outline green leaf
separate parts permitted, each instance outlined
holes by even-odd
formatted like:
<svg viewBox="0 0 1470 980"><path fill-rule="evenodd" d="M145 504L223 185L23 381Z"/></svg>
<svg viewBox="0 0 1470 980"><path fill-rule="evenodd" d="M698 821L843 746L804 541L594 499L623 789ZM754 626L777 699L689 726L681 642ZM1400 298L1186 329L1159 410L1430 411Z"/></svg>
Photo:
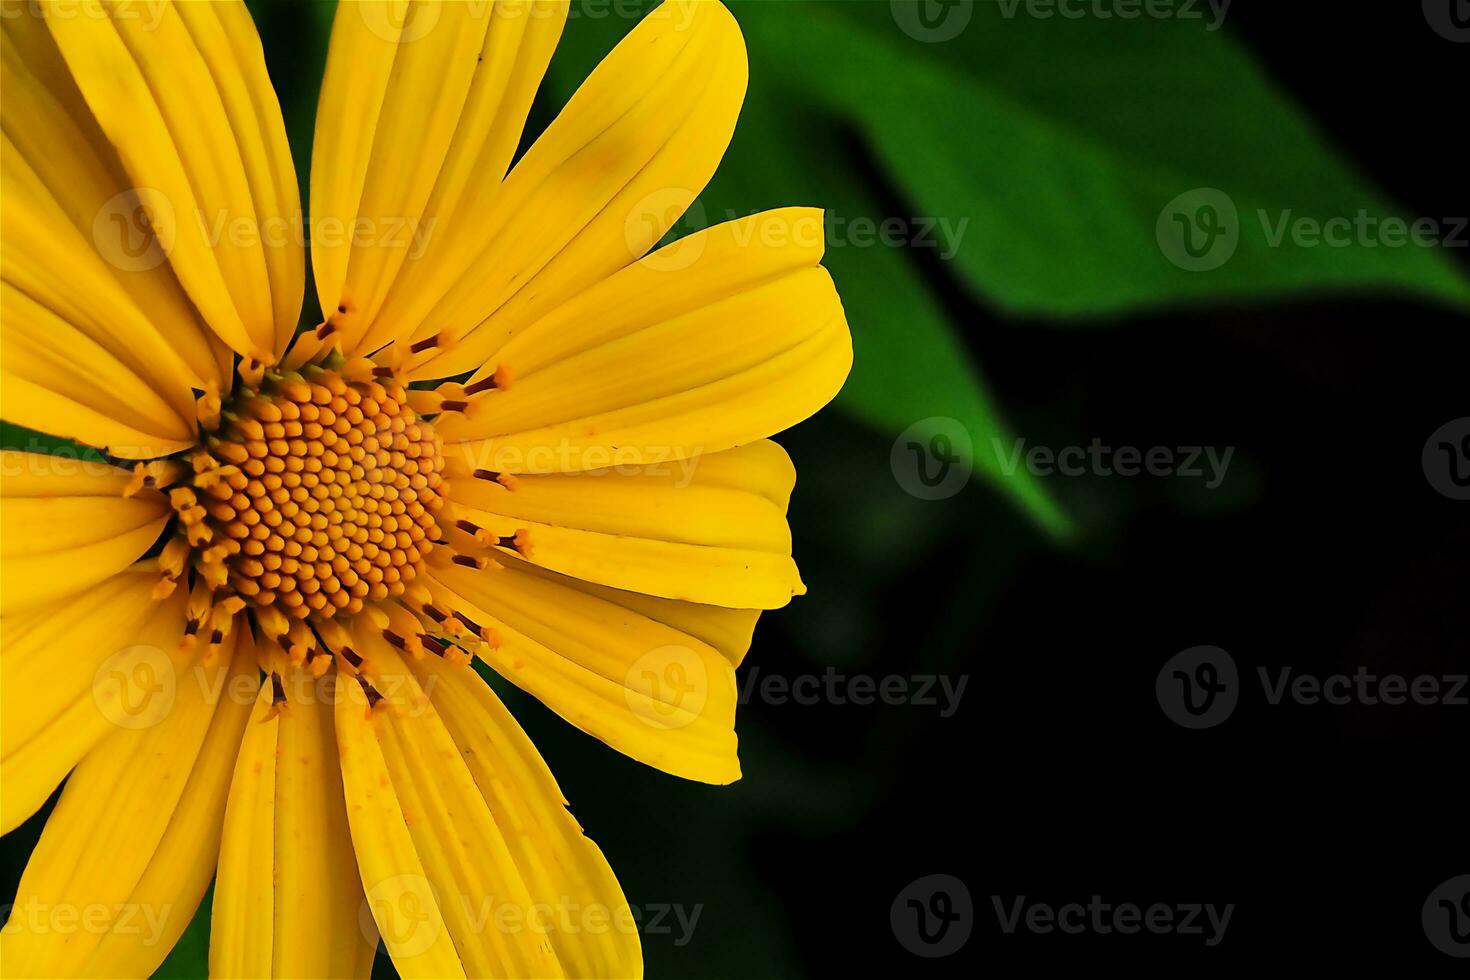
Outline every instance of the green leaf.
<svg viewBox="0 0 1470 980"><path fill-rule="evenodd" d="M971 446L954 445L962 459L1007 494L1048 533L1061 539L1071 533L1071 523L1037 480L1022 467L1006 473L994 447L1014 442L939 300L926 285L909 250L847 234L857 227L874 228L893 215L852 167L846 134L829 116L814 115L792 100L770 55L752 39L750 88L736 134L715 178L671 237L762 210L797 204L823 208L828 215L828 249L824 262L837 283L854 337L854 367L836 405L892 438L915 424L934 417L953 419L969 433ZM546 91L559 106L632 25L632 21L577 19L571 20L552 65ZM736 14L744 27L749 6L737 7Z"/></svg>
<svg viewBox="0 0 1470 980"><path fill-rule="evenodd" d="M1392 291L1460 304L1470 303L1470 288L1439 247L1389 243L1380 221L1394 212L1334 151L1215 21L1209 4L1196 4L1200 18L1034 16L1025 0L962 1L926 7L932 25L942 14L957 17L949 29L916 38L899 26L905 15L886 2L807 2L796 17L787 5L756 2L735 5L752 51L752 71L777 72L776 84L855 127L885 173L922 214L950 219L956 266L976 294L1017 313L1052 316L1113 314L1135 308L1226 297L1259 299L1327 289ZM1361 214L1370 231L1339 227L1341 247L1277 235L1283 221L1358 221ZM1190 224L1202 262L1180 253L1184 221ZM1209 219L1224 233L1211 238L1202 223ZM1230 251L1231 227L1239 244Z"/></svg>
<svg viewBox="0 0 1470 980"><path fill-rule="evenodd" d="M70 440L38 432L0 419L0 448L33 453L67 456L73 458L103 461L104 457L95 449Z"/></svg>

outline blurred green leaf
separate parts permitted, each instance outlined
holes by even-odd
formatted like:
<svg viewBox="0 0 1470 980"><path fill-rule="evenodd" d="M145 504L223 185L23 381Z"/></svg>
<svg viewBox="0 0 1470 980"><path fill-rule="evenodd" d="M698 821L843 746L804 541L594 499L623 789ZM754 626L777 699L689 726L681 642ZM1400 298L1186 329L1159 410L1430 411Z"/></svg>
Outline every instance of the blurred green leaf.
<svg viewBox="0 0 1470 980"><path fill-rule="evenodd" d="M671 237L761 210L798 204L824 208L828 224L828 249L824 262L838 285L854 338L854 368L836 404L891 438L928 417L951 417L968 429L975 454L968 462L1011 497L1047 532L1062 538L1071 532L1070 522L1038 481L1022 468L1006 473L994 447L1014 443L937 297L928 289L909 249L855 229L875 229L894 215L854 172L845 133L830 116L815 115L789 97L773 53L752 42L750 88L735 137L713 182ZM553 62L545 93L559 106L634 23L616 18L572 18ZM801 23L810 5L771 4ZM743 26L750 5L736 6Z"/></svg>
<svg viewBox="0 0 1470 980"><path fill-rule="evenodd" d="M921 213L968 224L946 244L956 250L955 263L977 294L1013 311L1039 315L1110 314L1145 306L1225 296L1256 299L1327 289L1396 291L1465 304L1470 288L1438 247L1389 243L1375 230L1342 229L1347 245L1299 244L1277 233L1283 219L1378 221L1394 212L1351 169L1232 40L1205 3L1194 6L1201 18L1035 16L1023 0L987 0L931 6L928 15L961 18L922 41L899 26L903 15L887 2L816 2L791 4L734 3L756 63L779 76L772 80L853 125L886 174ZM1196 271L1172 263L1159 239L1161 215L1165 233L1183 234L1179 220L1193 221L1196 246L1220 242ZM1228 238L1210 239L1200 221L1211 220L1199 188L1223 190L1237 214L1238 247L1229 255ZM1228 208L1214 212L1228 228Z"/></svg>
<svg viewBox="0 0 1470 980"><path fill-rule="evenodd" d="M97 450L63 438L52 436L23 427L7 421L0 420L0 448L42 454L67 455L76 458L102 461L104 458Z"/></svg>

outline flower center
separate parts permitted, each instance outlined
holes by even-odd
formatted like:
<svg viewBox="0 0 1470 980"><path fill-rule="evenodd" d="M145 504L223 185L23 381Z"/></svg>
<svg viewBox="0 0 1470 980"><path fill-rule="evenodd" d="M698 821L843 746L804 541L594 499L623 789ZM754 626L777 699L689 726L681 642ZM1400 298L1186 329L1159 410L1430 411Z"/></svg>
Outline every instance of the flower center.
<svg viewBox="0 0 1470 980"><path fill-rule="evenodd" d="M442 455L437 434L409 406L406 390L394 378L351 380L332 368L310 365L297 372L265 375L256 387L238 391L221 409L219 426L188 456L195 478L169 492L193 566L216 594L237 595L242 607L273 608L299 620L357 613L368 603L400 595L420 571L440 532L434 517L443 504Z"/></svg>

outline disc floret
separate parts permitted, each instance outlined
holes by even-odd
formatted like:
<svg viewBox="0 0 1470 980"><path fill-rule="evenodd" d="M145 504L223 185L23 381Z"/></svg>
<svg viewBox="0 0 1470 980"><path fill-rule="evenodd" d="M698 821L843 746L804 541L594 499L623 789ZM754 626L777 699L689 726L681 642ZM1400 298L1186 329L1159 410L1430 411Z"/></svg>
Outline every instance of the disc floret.
<svg viewBox="0 0 1470 980"><path fill-rule="evenodd" d="M183 457L187 477L167 490L178 519L176 535L159 560L169 585L191 565L216 600L239 596L245 608L276 611L301 620L356 614L368 604L404 594L441 535L435 517L444 504L442 449L431 424L415 415L403 384L368 361L340 362L333 365L306 365L298 371L266 371L255 386L242 386L220 406L218 428L204 434L198 447Z"/></svg>

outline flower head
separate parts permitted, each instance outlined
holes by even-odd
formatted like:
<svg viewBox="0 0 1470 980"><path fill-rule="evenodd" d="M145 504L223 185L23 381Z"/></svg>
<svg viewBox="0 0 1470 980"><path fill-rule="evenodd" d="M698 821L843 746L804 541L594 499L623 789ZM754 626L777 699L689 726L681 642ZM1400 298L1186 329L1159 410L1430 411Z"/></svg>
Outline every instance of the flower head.
<svg viewBox="0 0 1470 980"><path fill-rule="evenodd" d="M7 975L147 975L163 959L215 878L211 971L219 975L366 976L380 936L403 976L636 976L642 958L628 903L601 852L583 835L536 750L471 665L477 659L621 753L679 776L720 784L737 779L734 675L759 614L801 592L784 515L795 474L771 436L821 408L839 389L852 359L847 325L822 259L821 214L798 208L752 215L654 249L710 178L730 138L745 91L746 55L734 18L715 0L669 0L630 33L512 168L527 111L568 17L565 0L339 4L311 157L310 218L303 216L282 120L249 15L240 3L4 3L0 410L6 420L98 450L88 457L4 451L0 825L7 832L36 811L65 778L0 940ZM322 319L298 330L308 248ZM88 914L91 924L68 932L58 917Z"/></svg>

